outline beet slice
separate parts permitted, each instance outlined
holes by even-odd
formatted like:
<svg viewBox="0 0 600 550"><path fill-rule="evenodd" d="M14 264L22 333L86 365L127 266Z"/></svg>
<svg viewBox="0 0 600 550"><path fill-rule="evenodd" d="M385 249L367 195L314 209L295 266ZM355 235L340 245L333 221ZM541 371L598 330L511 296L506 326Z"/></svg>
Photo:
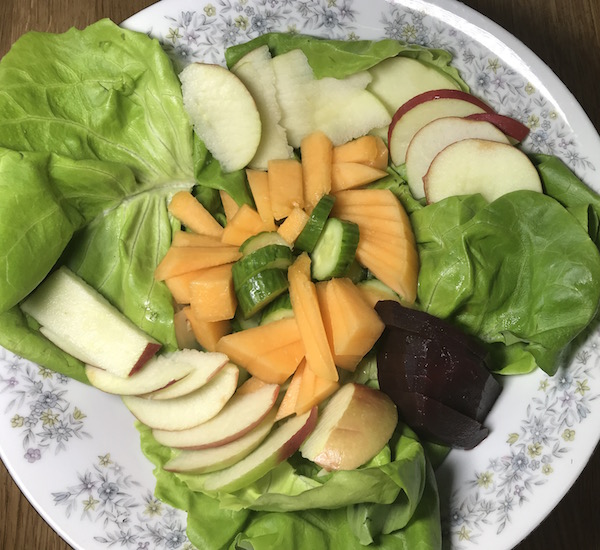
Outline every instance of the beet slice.
<svg viewBox="0 0 600 550"><path fill-rule="evenodd" d="M430 441L460 449L472 449L488 436L489 430L480 423L462 414L432 398L418 393L397 392L394 396L390 396L397 405L402 418L418 435Z"/></svg>

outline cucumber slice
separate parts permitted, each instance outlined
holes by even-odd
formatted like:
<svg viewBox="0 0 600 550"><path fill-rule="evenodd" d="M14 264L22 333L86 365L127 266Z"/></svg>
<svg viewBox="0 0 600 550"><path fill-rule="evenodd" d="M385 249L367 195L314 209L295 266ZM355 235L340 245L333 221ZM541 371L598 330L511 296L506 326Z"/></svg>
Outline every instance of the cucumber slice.
<svg viewBox="0 0 600 550"><path fill-rule="evenodd" d="M269 245L276 244L291 248L289 244L280 234L275 231L264 231L247 239L240 247L239 250L243 255L247 255L259 249Z"/></svg>
<svg viewBox="0 0 600 550"><path fill-rule="evenodd" d="M253 316L268 304L274 300L288 289L288 281L286 271L281 269L268 269L259 272L246 280L243 284L236 292L239 307L244 317L248 318Z"/></svg>
<svg viewBox="0 0 600 550"><path fill-rule="evenodd" d="M311 253L312 252L322 232L326 222L333 207L335 199L332 195L324 195L318 202L313 209L305 226L295 242L295 248Z"/></svg>
<svg viewBox="0 0 600 550"><path fill-rule="evenodd" d="M286 270L293 261L293 256L292 251L288 245L270 244L262 247L244 256L239 260L233 264L232 272L234 287L237 290L251 277L262 271L269 269L281 269Z"/></svg>
<svg viewBox="0 0 600 550"><path fill-rule="evenodd" d="M328 218L324 228L311 255L312 263L312 277L317 280L324 280L336 277L345 276L354 261L359 239L359 230L358 225L352 222L335 218Z"/></svg>
<svg viewBox="0 0 600 550"><path fill-rule="evenodd" d="M274 321L293 317L294 313L293 312L289 293L284 293L279 296L273 301L270 303L263 309L260 324L264 325Z"/></svg>

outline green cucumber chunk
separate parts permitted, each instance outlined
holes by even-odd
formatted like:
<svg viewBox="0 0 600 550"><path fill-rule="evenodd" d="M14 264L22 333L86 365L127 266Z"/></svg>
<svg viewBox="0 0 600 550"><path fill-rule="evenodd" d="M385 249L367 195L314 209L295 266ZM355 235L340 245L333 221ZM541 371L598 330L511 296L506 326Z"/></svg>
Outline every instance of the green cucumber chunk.
<svg viewBox="0 0 600 550"><path fill-rule="evenodd" d="M352 222L335 218L328 218L324 228L311 255L312 265L312 277L317 280L326 280L332 278L345 276L355 259L355 255L359 240L359 230L358 225Z"/></svg>
<svg viewBox="0 0 600 550"><path fill-rule="evenodd" d="M311 253L313 250L322 232L326 222L333 207L335 199L332 195L323 195L313 209L305 226L296 240L294 245L297 249Z"/></svg>
<svg viewBox="0 0 600 550"><path fill-rule="evenodd" d="M246 239L239 249L243 255L247 255L257 250L266 246L275 244L285 246L291 248L289 244L280 234L275 231L264 231Z"/></svg>
<svg viewBox="0 0 600 550"><path fill-rule="evenodd" d="M269 269L281 269L286 270L291 264L293 260L293 256L292 251L288 245L272 244L268 244L253 251L244 256L233 264L232 272L234 287L237 290L251 277L262 271Z"/></svg>
<svg viewBox="0 0 600 550"><path fill-rule="evenodd" d="M260 324L264 325L274 321L289 318L294 316L289 292L280 295L263 309Z"/></svg>
<svg viewBox="0 0 600 550"><path fill-rule="evenodd" d="M288 287L287 271L280 269L266 269L248 278L236 292L239 307L244 317L247 318L251 317L257 313L283 293L287 291Z"/></svg>

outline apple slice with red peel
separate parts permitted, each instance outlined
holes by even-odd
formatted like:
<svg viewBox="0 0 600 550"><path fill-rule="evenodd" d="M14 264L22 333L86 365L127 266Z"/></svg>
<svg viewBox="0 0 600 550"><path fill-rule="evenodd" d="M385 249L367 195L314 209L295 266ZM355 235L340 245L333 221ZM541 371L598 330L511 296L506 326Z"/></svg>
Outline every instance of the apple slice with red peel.
<svg viewBox="0 0 600 550"><path fill-rule="evenodd" d="M168 447L197 450L227 444L241 437L258 425L274 406L279 390L279 384L268 384L250 393L235 394L217 415L205 422L189 429L177 431L159 430L154 430L153 435L157 442Z"/></svg>
<svg viewBox="0 0 600 550"><path fill-rule="evenodd" d="M312 461L327 470L352 470L362 465L375 456L389 440L396 428L398 417L396 407L392 401L385 393L360 384L348 383L336 392L324 408L313 431L305 440L300 448L303 457Z"/></svg>
<svg viewBox="0 0 600 550"><path fill-rule="evenodd" d="M444 117L438 118L427 124L415 134L409 144L406 154L406 179L414 198L419 199L425 197L423 178L427 172L431 163L438 153L451 144L464 139L475 138L509 143L508 139L503 132L490 122L476 120L460 117Z"/></svg>
<svg viewBox="0 0 600 550"><path fill-rule="evenodd" d="M450 116L464 117L473 114L487 112L494 112L492 108L474 96L460 90L443 89L425 92L414 97L402 105L395 113L390 124L388 132L388 146L392 163L397 166L404 163L408 146L414 135L424 126L435 119Z"/></svg>
<svg viewBox="0 0 600 550"><path fill-rule="evenodd" d="M234 393L237 385L239 370L235 365L228 363L211 381L192 393L177 398L166 400L152 400L136 396L123 396L122 400L127 407L139 421L154 429L173 430L184 430L208 421L220 412Z"/></svg>
<svg viewBox="0 0 600 550"><path fill-rule="evenodd" d="M480 193L489 203L504 194L518 190L528 190L542 192L542 184L536 168L524 153L512 145L482 139L467 139L451 144L436 156L424 178L425 194L428 203L434 203L451 196Z"/></svg>
<svg viewBox="0 0 600 550"><path fill-rule="evenodd" d="M298 416L294 416L276 428L261 445L239 462L225 469L207 475L204 481L204 490L211 492L232 492L243 488L261 478L297 451L302 443L314 428L317 420L317 408L313 407L310 411Z"/></svg>
<svg viewBox="0 0 600 550"><path fill-rule="evenodd" d="M118 376L101 369L88 365L86 367L86 375L93 386L105 392L120 395L141 395L170 388L190 376L203 376L206 381L215 374L229 361L225 354L214 352L214 353L188 349L157 356L147 362L145 366L136 373L126 378Z"/></svg>
<svg viewBox="0 0 600 550"><path fill-rule="evenodd" d="M269 434L275 421L276 410L272 409L266 417L253 429L239 438L229 443L216 447L197 450L183 450L163 466L164 470L168 471L194 474L207 473L224 469L240 461L256 448Z"/></svg>
<svg viewBox="0 0 600 550"><path fill-rule="evenodd" d="M256 102L242 81L233 73L227 69L218 65L199 63L192 63L185 68L179 76L182 86L183 103L195 130L215 159L219 161L225 172L231 172L245 167L254 158L261 139L262 125Z"/></svg>
<svg viewBox="0 0 600 550"><path fill-rule="evenodd" d="M513 144L519 143L525 140L531 130L524 124L514 118L496 113L487 113L478 113L465 117L470 120L485 121L493 124L513 141Z"/></svg>

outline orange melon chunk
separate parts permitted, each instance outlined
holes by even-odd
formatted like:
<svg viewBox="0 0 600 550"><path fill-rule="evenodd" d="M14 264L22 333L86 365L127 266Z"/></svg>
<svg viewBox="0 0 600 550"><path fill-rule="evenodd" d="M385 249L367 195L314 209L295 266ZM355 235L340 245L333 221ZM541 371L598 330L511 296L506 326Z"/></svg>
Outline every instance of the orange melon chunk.
<svg viewBox="0 0 600 550"><path fill-rule="evenodd" d="M227 221L230 221L236 213L239 208L239 206L231 196L224 190L220 190L219 192L221 200Z"/></svg>
<svg viewBox="0 0 600 550"><path fill-rule="evenodd" d="M360 206L363 205L369 205L371 206L380 205L384 206L392 204L397 200L391 191L386 189L356 189L352 190L347 190L336 193L336 205L340 207L351 204Z"/></svg>
<svg viewBox="0 0 600 550"><path fill-rule="evenodd" d="M218 238L206 235L193 233L185 231L176 231L173 235L171 246L178 247L196 246L215 247L223 246L222 241Z"/></svg>
<svg viewBox="0 0 600 550"><path fill-rule="evenodd" d="M159 281L172 277L193 271L234 262L242 256L237 247L225 245L220 247L191 246L189 247L171 247L168 251L155 270L155 279Z"/></svg>
<svg viewBox="0 0 600 550"><path fill-rule="evenodd" d="M228 223L224 229L221 239L223 243L233 245L238 247L249 238L263 231L268 231L265 223L256 210L244 203L238 210L234 217Z"/></svg>
<svg viewBox="0 0 600 550"><path fill-rule="evenodd" d="M237 300L234 288L232 274L232 263L206 269L197 275L190 283L190 304L192 312L197 319L203 321L220 321L234 318L237 305Z"/></svg>
<svg viewBox="0 0 600 550"><path fill-rule="evenodd" d="M304 345L307 361L316 375L329 381L337 381L339 377L327 337L319 305L316 288L310 277L310 258L307 253L302 253L288 269L289 290L292 307Z"/></svg>
<svg viewBox="0 0 600 550"><path fill-rule="evenodd" d="M305 137L301 142L302 171L303 175L304 195L305 204L308 209L312 209L323 195L327 194L331 191L332 179L332 166L333 146L331 141L322 131L317 131Z"/></svg>
<svg viewBox="0 0 600 550"><path fill-rule="evenodd" d="M260 356L282 347L292 344L300 340L300 334L295 317L284 318L273 322L226 335L217 343L217 350L228 355L231 361L244 368Z"/></svg>
<svg viewBox="0 0 600 550"><path fill-rule="evenodd" d="M195 337L198 343L206 350L212 352L216 351L217 343L222 337L231 332L231 324L229 320L211 322L198 320L193 314L189 305L183 310L190 324Z"/></svg>
<svg viewBox="0 0 600 550"><path fill-rule="evenodd" d="M167 287L171 293L176 303L181 304L189 304L191 300L191 296L190 285L193 280L201 274L205 270L198 270L171 277L165 280Z"/></svg>
<svg viewBox="0 0 600 550"><path fill-rule="evenodd" d="M359 163L376 168L381 170L385 170L388 164L388 150L383 140L379 136L366 135L341 145L334 147L333 152L333 163L340 163L344 162Z"/></svg>
<svg viewBox="0 0 600 550"><path fill-rule="evenodd" d="M333 164L331 175L331 192L336 193L344 190L357 188L387 176L387 172L364 164L347 162Z"/></svg>
<svg viewBox="0 0 600 550"><path fill-rule="evenodd" d="M296 240L304 228L309 219L309 215L302 208L296 207L291 210L291 211L287 217L279 227L277 231L279 234L288 244L293 245Z"/></svg>
<svg viewBox="0 0 600 550"><path fill-rule="evenodd" d="M261 218L270 231L275 231L275 225L273 211L271 205L271 200L270 196L268 175L266 171L262 171L247 169L246 174L249 186L258 212Z"/></svg>
<svg viewBox="0 0 600 550"><path fill-rule="evenodd" d="M169 212L183 224L192 231L200 234L209 235L220 238L224 229L217 221L193 195L187 191L178 191L172 198L168 208Z"/></svg>
<svg viewBox="0 0 600 550"><path fill-rule="evenodd" d="M241 395L253 393L268 384L259 378L252 376L246 380L236 391L236 395Z"/></svg>
<svg viewBox="0 0 600 550"><path fill-rule="evenodd" d="M287 217L294 207L304 208L303 176L301 163L295 159L279 159L269 161L268 166L268 176L269 192L274 219L279 220Z"/></svg>
<svg viewBox="0 0 600 550"><path fill-rule="evenodd" d="M284 346L274 349L254 358L244 366L250 374L263 380L268 383L282 384L293 374L304 357L304 346L300 339Z"/></svg>
<svg viewBox="0 0 600 550"><path fill-rule="evenodd" d="M297 415L303 414L320 403L335 392L340 387L338 382L323 378L317 375L307 359L298 369L302 368L301 380L295 407L295 411Z"/></svg>
<svg viewBox="0 0 600 550"><path fill-rule="evenodd" d="M304 366L304 362L301 362L299 366L294 373L286 391L276 414L275 420L277 421L290 415L294 414L300 388Z"/></svg>

